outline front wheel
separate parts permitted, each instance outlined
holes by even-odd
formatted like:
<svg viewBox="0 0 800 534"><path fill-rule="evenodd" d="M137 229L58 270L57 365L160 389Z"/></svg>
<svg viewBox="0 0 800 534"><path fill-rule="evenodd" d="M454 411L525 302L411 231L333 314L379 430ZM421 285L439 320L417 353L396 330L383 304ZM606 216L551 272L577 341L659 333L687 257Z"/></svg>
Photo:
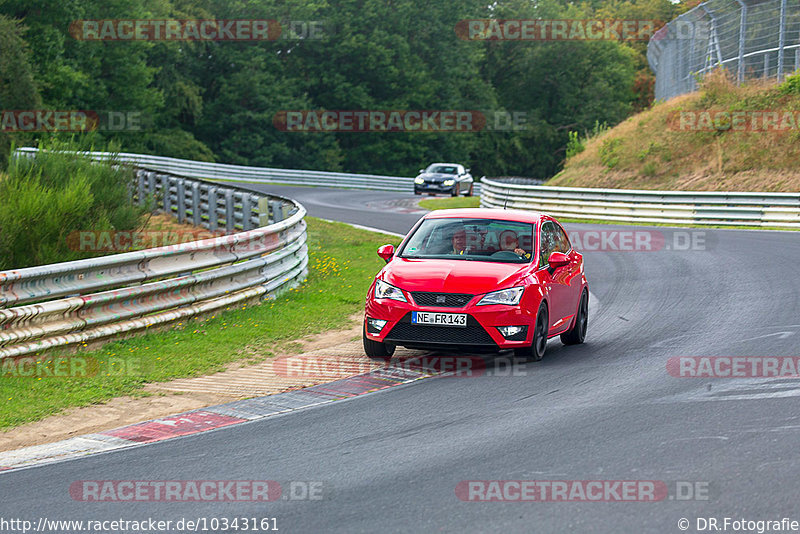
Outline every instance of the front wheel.
<svg viewBox="0 0 800 534"><path fill-rule="evenodd" d="M544 355L548 338L549 328L549 316L546 304L542 302L537 313L534 333L531 346L519 349L515 349L515 356L519 358L531 361L540 361Z"/></svg>
<svg viewBox="0 0 800 534"><path fill-rule="evenodd" d="M452 197L457 197L459 194L460 190L460 186L457 184L453 186L451 194Z"/></svg>
<svg viewBox="0 0 800 534"><path fill-rule="evenodd" d="M388 360L393 354L395 350L395 346L386 343L374 341L367 338L366 334L362 332L364 352L371 359Z"/></svg>
<svg viewBox="0 0 800 534"><path fill-rule="evenodd" d="M569 331L561 334L560 338L563 344L570 345L582 344L584 342L587 330L588 318L588 293L585 289L582 294L575 321L573 328Z"/></svg>
<svg viewBox="0 0 800 534"><path fill-rule="evenodd" d="M465 196L468 197L472 197L473 195L474 184L470 184L470 186Z"/></svg>

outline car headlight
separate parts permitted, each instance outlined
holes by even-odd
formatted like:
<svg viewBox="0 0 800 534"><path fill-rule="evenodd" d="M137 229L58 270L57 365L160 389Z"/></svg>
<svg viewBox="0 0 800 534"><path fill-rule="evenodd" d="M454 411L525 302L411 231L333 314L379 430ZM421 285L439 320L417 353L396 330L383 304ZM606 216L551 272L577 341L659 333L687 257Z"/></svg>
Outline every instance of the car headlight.
<svg viewBox="0 0 800 534"><path fill-rule="evenodd" d="M454 185L455 181L454 179L449 179L447 180L446 180L442 183L446 186L450 186Z"/></svg>
<svg viewBox="0 0 800 534"><path fill-rule="evenodd" d="M486 294L477 304L478 306L483 305L499 304L504 305L518 305L524 291L524 287L515 287L509 289L501 290Z"/></svg>
<svg viewBox="0 0 800 534"><path fill-rule="evenodd" d="M377 280L375 285L374 296L378 299L390 299L404 302L408 302L402 291L398 288L380 280Z"/></svg>
<svg viewBox="0 0 800 534"><path fill-rule="evenodd" d="M421 177L416 177L414 181L415 184L422 184L424 183L424 179Z"/></svg>

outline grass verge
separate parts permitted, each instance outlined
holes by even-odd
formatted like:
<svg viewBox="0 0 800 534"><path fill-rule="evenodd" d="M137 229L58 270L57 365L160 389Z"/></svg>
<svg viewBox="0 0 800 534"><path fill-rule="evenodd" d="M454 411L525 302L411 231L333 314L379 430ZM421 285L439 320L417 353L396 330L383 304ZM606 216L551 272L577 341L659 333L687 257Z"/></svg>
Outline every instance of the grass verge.
<svg viewBox="0 0 800 534"><path fill-rule="evenodd" d="M210 317L179 323L166 330L109 343L97 350L81 350L71 357L88 363L88 377L23 377L14 375L15 368L4 362L0 376L0 428L9 428L55 414L67 408L101 403L115 397L145 395L141 388L148 383L209 374L223 370L226 364L236 361L255 362L274 355L277 350L297 351L292 341L307 335L346 326L350 316L363 308L364 296L374 276L384 263L376 254L376 248L388 241L399 243L396 238L308 217L309 273L306 283L258 306L236 307ZM37 361L56 362L67 353L51 352L37 357Z"/></svg>
<svg viewBox="0 0 800 534"><path fill-rule="evenodd" d="M424 199L419 202L419 206L424 209L433 210L463 208L475 208L480 206L480 197L448 197L446 198L442 198Z"/></svg>

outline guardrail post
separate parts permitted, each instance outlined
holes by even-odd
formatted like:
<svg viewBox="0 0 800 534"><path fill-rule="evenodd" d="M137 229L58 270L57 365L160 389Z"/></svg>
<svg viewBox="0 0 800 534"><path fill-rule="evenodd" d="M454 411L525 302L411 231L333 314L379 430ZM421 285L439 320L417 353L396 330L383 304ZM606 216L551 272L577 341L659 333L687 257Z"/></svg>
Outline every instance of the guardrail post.
<svg viewBox="0 0 800 534"><path fill-rule="evenodd" d="M215 232L218 228L218 218L217 211L218 203L217 192L217 188L211 185L208 190L208 206L209 228L210 232Z"/></svg>
<svg viewBox="0 0 800 534"><path fill-rule="evenodd" d="M269 207L269 197L261 197L258 201L258 216L259 226L266 226L270 224Z"/></svg>
<svg viewBox="0 0 800 534"><path fill-rule="evenodd" d="M137 188L138 202L139 206L144 205L146 196L145 189L145 179L146 175L145 171L139 170L138 169L137 173Z"/></svg>
<svg viewBox="0 0 800 534"><path fill-rule="evenodd" d="M242 198L242 219L243 231L248 231L252 229L252 205L251 198L249 193L243 193Z"/></svg>
<svg viewBox="0 0 800 534"><path fill-rule="evenodd" d="M185 220L186 209L186 205L185 200L186 199L185 182L183 179L178 179L177 182L176 192L177 194L177 219L180 224L183 224Z"/></svg>
<svg viewBox="0 0 800 534"><path fill-rule="evenodd" d="M272 223L277 223L283 221L284 217L282 206L282 202L279 200L271 200L270 203L272 214Z"/></svg>
<svg viewBox="0 0 800 534"><path fill-rule="evenodd" d="M170 178L166 176L163 176L162 187L163 200L164 210L167 215L171 215L171 193L170 191L171 187Z"/></svg>
<svg viewBox="0 0 800 534"><path fill-rule="evenodd" d="M194 226L201 226L202 222L202 218L201 213L202 210L201 203L200 184L197 182L193 182L191 188L192 186L192 202L191 206L192 212L192 221Z"/></svg>
<svg viewBox="0 0 800 534"><path fill-rule="evenodd" d="M226 189L225 194L225 217L226 233L230 234L235 230L234 207L234 200L233 191L229 189Z"/></svg>

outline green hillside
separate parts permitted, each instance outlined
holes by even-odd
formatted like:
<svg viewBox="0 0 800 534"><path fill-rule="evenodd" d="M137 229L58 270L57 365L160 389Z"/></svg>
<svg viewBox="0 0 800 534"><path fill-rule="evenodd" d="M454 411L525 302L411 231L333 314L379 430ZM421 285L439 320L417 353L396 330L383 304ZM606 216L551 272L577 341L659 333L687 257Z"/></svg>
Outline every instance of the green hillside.
<svg viewBox="0 0 800 534"><path fill-rule="evenodd" d="M612 129L571 144L573 151L584 149L568 158L564 170L546 183L553 186L685 190L796 191L800 189L800 73L787 78L782 84L751 83L737 88L721 71L707 77L699 91L656 104L650 109L632 116Z"/></svg>

